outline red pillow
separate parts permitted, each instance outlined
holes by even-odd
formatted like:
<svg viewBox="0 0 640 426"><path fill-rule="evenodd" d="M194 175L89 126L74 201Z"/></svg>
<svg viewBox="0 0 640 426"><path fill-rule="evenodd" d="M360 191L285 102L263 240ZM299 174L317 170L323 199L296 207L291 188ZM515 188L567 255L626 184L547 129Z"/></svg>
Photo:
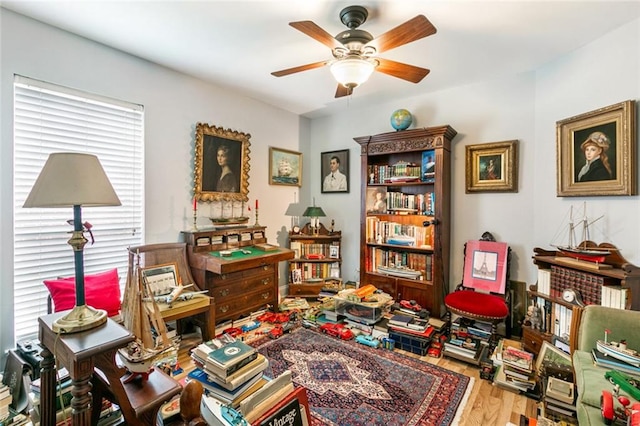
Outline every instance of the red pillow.
<svg viewBox="0 0 640 426"><path fill-rule="evenodd" d="M106 310L109 317L119 315L121 305L119 279L116 268L105 272L89 275L85 275L85 300L86 304L97 309L101 309ZM69 277L52 280L44 280L44 283L47 287L53 299L55 312L72 309L75 305L75 277Z"/></svg>

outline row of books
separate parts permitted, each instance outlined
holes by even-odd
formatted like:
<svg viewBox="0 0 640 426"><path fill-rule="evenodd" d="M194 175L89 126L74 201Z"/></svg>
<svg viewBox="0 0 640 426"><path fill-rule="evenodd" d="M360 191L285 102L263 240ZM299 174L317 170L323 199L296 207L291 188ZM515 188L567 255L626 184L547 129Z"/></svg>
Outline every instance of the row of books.
<svg viewBox="0 0 640 426"><path fill-rule="evenodd" d="M339 249L340 245L338 241L335 241L329 244L329 243L324 244L320 243L304 243L301 241L290 241L290 249L296 253L296 258L303 258L310 254L320 254L327 258L331 258L332 252L336 254L335 258L339 258Z"/></svg>
<svg viewBox="0 0 640 426"><path fill-rule="evenodd" d="M303 281L315 278L339 278L340 270L340 266L339 262L325 263L317 263L297 262L291 261L289 265L291 276L291 282L297 283Z"/></svg>
<svg viewBox="0 0 640 426"><path fill-rule="evenodd" d="M427 254L393 250L377 247L373 247L369 250L369 254L365 260L367 270L372 271L376 271L379 266L387 267L392 266L398 268L398 267L407 268L412 270L421 272L421 279L428 281L432 281L433 259L432 254Z"/></svg>
<svg viewBox="0 0 640 426"><path fill-rule="evenodd" d="M406 211L411 214L426 215L434 216L435 196L433 192L428 192L424 194L406 194L401 192L389 191L386 196L386 207L387 211Z"/></svg>
<svg viewBox="0 0 640 426"><path fill-rule="evenodd" d="M556 303L555 304L548 300L542 297L537 297L533 301L538 309L541 311L540 320L540 330L566 339L570 336L573 318L573 309L569 307Z"/></svg>
<svg viewBox="0 0 640 426"><path fill-rule="evenodd" d="M415 178L415 180L419 181L421 177L421 166L411 163L400 163L392 165L380 165L370 164L367 171L370 178L369 182L374 184L377 183L388 183L389 179L394 177L407 178Z"/></svg>
<svg viewBox="0 0 640 426"><path fill-rule="evenodd" d="M407 241L402 244L420 248L429 248L433 247L433 236L432 227L427 227L408 224L403 224L398 222L383 220L376 216L368 216L366 219L366 236L367 242L380 244L385 243L389 243L401 235Z"/></svg>

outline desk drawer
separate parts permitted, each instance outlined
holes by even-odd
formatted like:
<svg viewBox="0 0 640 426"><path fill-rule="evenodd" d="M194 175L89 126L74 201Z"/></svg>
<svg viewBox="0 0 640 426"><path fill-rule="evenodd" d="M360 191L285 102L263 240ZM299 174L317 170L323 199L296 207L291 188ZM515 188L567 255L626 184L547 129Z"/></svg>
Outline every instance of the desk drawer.
<svg viewBox="0 0 640 426"><path fill-rule="evenodd" d="M225 283L242 279L249 279L266 274L273 274L275 270L274 264L269 264L241 271L239 271L223 274L212 274L212 282L215 284Z"/></svg>
<svg viewBox="0 0 640 426"><path fill-rule="evenodd" d="M552 335L538 331L539 330L534 330L529 327L523 327L523 336L522 340L523 344L525 350L534 354L534 356L538 354L541 348L544 341L552 342Z"/></svg>
<svg viewBox="0 0 640 426"><path fill-rule="evenodd" d="M276 277L274 273L262 273L264 274L254 276L247 278L243 278L235 280L225 281L214 283L213 288L209 289L213 296L217 300L221 300L225 298L238 296L248 292L252 292L260 290L272 289L276 284Z"/></svg>
<svg viewBox="0 0 640 426"><path fill-rule="evenodd" d="M275 305L276 301L276 294L273 286L237 297L229 297L222 299L217 298L215 305L215 315L216 321L227 319L235 319L245 314L261 309L267 304Z"/></svg>

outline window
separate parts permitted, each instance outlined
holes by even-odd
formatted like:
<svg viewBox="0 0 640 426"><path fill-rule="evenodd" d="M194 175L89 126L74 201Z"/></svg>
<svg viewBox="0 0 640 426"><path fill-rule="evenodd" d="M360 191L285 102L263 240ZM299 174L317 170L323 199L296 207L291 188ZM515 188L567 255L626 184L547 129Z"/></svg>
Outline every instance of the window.
<svg viewBox="0 0 640 426"><path fill-rule="evenodd" d="M66 222L74 217L72 208L21 208L50 153L55 152L85 152L97 155L122 203L122 207L87 207L82 210L83 220L92 223L95 244L88 243L84 248L84 261L86 274L101 272L117 266L122 288L126 279L128 260L126 247L143 243L144 111L142 106L102 97L18 76L14 80L14 286L15 338L19 340L37 334L37 317L47 313L47 290L42 280L74 275L73 249L67 243L73 227Z"/></svg>

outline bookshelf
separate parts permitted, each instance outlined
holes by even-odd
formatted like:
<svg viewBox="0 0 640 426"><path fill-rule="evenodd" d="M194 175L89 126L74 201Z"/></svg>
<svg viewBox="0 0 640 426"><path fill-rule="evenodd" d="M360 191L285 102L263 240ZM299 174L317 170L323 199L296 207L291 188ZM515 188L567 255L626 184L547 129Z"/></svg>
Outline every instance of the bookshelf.
<svg viewBox="0 0 640 426"><path fill-rule="evenodd" d="M355 141L361 146L361 202L360 277L361 285L372 284L397 299L415 300L430 311L431 315L438 318L444 314L443 296L448 291L449 279L451 157L451 141L457 133L452 127L445 125L441 126L355 137Z"/></svg>
<svg viewBox="0 0 640 426"><path fill-rule="evenodd" d="M577 344L577 330L583 306L591 304L608 306L623 309L640 310L640 269L624 259L613 245L607 244L613 250L599 267L595 264L570 258L560 252L538 248L534 249L533 262L538 268L538 281L527 290L529 301L539 306L543 312L541 329L523 328L524 349L537 353L543 341L552 341L555 336L567 342L572 353Z"/></svg>
<svg viewBox="0 0 640 426"><path fill-rule="evenodd" d="M327 282L341 281L341 231L330 231L320 223L319 228L315 234L309 224L305 225L299 233L289 232L289 247L294 253L294 258L288 262L289 268L289 295L295 297L306 297L310 298L317 297Z"/></svg>

